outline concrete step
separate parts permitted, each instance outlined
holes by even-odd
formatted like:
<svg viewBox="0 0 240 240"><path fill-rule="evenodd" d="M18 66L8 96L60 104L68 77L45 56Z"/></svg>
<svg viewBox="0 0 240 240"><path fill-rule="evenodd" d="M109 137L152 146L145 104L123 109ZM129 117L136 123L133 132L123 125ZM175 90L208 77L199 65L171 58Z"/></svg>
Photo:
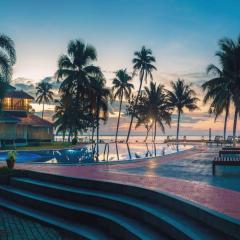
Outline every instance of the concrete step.
<svg viewBox="0 0 240 240"><path fill-rule="evenodd" d="M97 191L95 190L83 189L75 187L58 184L27 178L11 178L11 185L17 188L37 193L44 194L51 197L55 197L80 203L91 203L91 205L97 206L116 211L124 212L125 215L135 219L139 219L146 224L151 225L155 228L159 229L161 226L161 231L174 238L183 239L191 238L189 239L227 239L227 236L192 218L177 212L172 209L164 207L159 204L150 203L140 199L118 194Z"/></svg>
<svg viewBox="0 0 240 240"><path fill-rule="evenodd" d="M141 222L135 220L127 217L123 214L113 211L94 206L87 204L83 204L64 200L47 196L40 194L33 193L29 191L19 189L9 186L0 186L0 192L2 196L10 200L27 206L32 208L36 208L42 211L47 211L49 214L63 218L67 220L89 225L95 227L99 227L103 229L116 237L121 236L122 239L147 239L151 240L158 239L169 239L162 234L156 231L147 225L141 224Z"/></svg>
<svg viewBox="0 0 240 240"><path fill-rule="evenodd" d="M218 212L195 203L165 192L156 191L128 184L124 184L107 181L102 181L90 179L69 177L45 173L41 173L32 171L25 171L14 176L25 177L52 183L68 186L91 190L91 191L96 190L102 192L117 194L135 198L136 199L140 199L146 202L156 204L172 210L180 214L194 219L198 222L208 226L210 228L214 229L221 234L225 234L231 238L229 239L239 239L240 231L240 225L239 221L235 219Z"/></svg>
<svg viewBox="0 0 240 240"><path fill-rule="evenodd" d="M20 215L41 223L48 226L53 228L59 231L70 239L93 240L100 240L98 239L106 240L115 239L110 235L95 227L92 227L88 225L81 224L74 222L66 221L64 218L60 218L39 210L24 206L21 204L16 203L16 201L7 200L6 198L0 197L0 207L14 212Z"/></svg>

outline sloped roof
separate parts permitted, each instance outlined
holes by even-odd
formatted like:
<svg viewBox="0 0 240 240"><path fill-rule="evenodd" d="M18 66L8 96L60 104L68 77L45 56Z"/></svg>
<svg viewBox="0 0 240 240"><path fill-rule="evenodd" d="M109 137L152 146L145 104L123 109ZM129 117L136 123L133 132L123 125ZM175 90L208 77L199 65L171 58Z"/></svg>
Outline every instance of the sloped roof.
<svg viewBox="0 0 240 240"><path fill-rule="evenodd" d="M27 114L26 116L22 116L14 115L14 113L5 112L3 111L0 116L0 123L13 123L17 124L35 126L52 127L53 125L52 123L37 116L32 114Z"/></svg>
<svg viewBox="0 0 240 240"><path fill-rule="evenodd" d="M19 124L26 125L39 126L43 126L50 127L54 125L52 123L37 116L32 114L28 114L27 117L19 117L18 119L20 120Z"/></svg>
<svg viewBox="0 0 240 240"><path fill-rule="evenodd" d="M8 91L6 92L4 97L7 98L11 98L26 99L34 99L34 98L25 92L23 91Z"/></svg>

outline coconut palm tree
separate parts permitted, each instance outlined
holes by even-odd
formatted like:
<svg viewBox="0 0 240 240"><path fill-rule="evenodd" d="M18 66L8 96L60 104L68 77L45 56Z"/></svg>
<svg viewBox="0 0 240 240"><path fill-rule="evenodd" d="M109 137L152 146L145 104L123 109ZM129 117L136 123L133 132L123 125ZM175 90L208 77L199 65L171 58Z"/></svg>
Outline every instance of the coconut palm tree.
<svg viewBox="0 0 240 240"><path fill-rule="evenodd" d="M128 100L134 87L134 85L128 82L132 79L127 73L127 70L125 69L121 69L116 72L116 76L113 80L113 85L112 90L114 93L114 99L119 99L120 103L119 107L119 111L117 125L115 140L117 143L118 132L119 128L120 118L122 106L123 97L127 100Z"/></svg>
<svg viewBox="0 0 240 240"><path fill-rule="evenodd" d="M224 77L224 73L223 70L212 64L210 64L207 68L207 74L211 74L215 77L205 82L202 86L203 90L207 92L206 93L203 100L204 104L209 103L207 102L211 101L209 112L213 112L215 115L215 122L219 116L225 111L224 128L223 132L224 137L224 141L226 138L226 134L227 124L231 99L230 85L230 81Z"/></svg>
<svg viewBox="0 0 240 240"><path fill-rule="evenodd" d="M64 139L67 132L68 132L68 142L70 142L72 136L78 127L77 125L78 123L78 117L74 102L74 101L71 95L67 94L62 94L60 98L60 100L56 100L55 103L55 112L53 116L54 124L56 128L56 133L62 133Z"/></svg>
<svg viewBox="0 0 240 240"><path fill-rule="evenodd" d="M9 80L10 77L12 72L12 66L15 64L16 60L16 55L14 43L12 39L7 36L3 34L0 34L0 75L2 75L2 77L8 80Z"/></svg>
<svg viewBox="0 0 240 240"><path fill-rule="evenodd" d="M112 98L110 88L109 90L106 86L106 81L102 73L100 72L90 77L90 81L91 85L90 88L92 92L95 97L94 102L95 100L96 111L96 115L95 113L96 119L97 139L97 159L98 161L99 147L98 145L99 141L99 126L100 120L106 121L108 117L109 107L109 102ZM92 96L92 100L93 102L93 98Z"/></svg>
<svg viewBox="0 0 240 240"><path fill-rule="evenodd" d="M133 68L134 70L133 74L135 75L137 73L139 74L139 78L140 84L137 95L135 103L135 106L137 105L141 90L144 79L146 83L149 76L151 80L153 78L152 75L152 71L157 69L156 68L153 64L154 64L156 60L155 59L152 55L152 53L151 49L147 49L144 45L141 50L134 53L134 59L132 60L133 64ZM135 110L135 108L134 107L131 117L128 133L127 137L126 142L128 142L130 136Z"/></svg>
<svg viewBox="0 0 240 240"><path fill-rule="evenodd" d="M221 64L223 68L223 75L226 80L229 81L229 87L231 95L231 97L235 107L234 117L233 130L233 137L235 141L237 124L238 115L240 111L239 102L240 104L240 35L236 42L228 38L220 39L219 44L220 49L216 54L216 56L218 56Z"/></svg>
<svg viewBox="0 0 240 240"><path fill-rule="evenodd" d="M168 95L170 104L170 106L177 109L177 116L178 114L177 121L177 130L176 139L178 142L179 135L180 117L183 112L184 112L184 108L188 109L189 111L193 111L197 109L198 108L197 103L198 99L195 92L192 88L192 84L186 84L184 80L179 79L175 82L171 82L172 91L168 91Z"/></svg>
<svg viewBox="0 0 240 240"><path fill-rule="evenodd" d="M52 101L53 101L53 92L51 91L53 87L52 84L51 84L46 81L43 81L39 83L36 88L36 97L37 95L36 102L40 103L38 104L43 104L42 115L42 119L44 115L44 106Z"/></svg>
<svg viewBox="0 0 240 240"><path fill-rule="evenodd" d="M97 54L95 49L92 45L86 44L80 40L73 40L75 41L70 41L68 45L67 54L61 56L58 61L58 69L56 73L58 80L63 80L59 89L63 89L71 94L75 96L76 100L77 107L82 109L85 107L85 103L84 99L87 91L90 86L90 75L99 73L100 69L92 64L97 58Z"/></svg>
<svg viewBox="0 0 240 240"><path fill-rule="evenodd" d="M12 70L12 66L15 64L16 60L16 54L13 40L7 36L3 34L0 34L0 110L1 112L2 104L2 100L3 100L8 81L9 81L11 76Z"/></svg>
<svg viewBox="0 0 240 240"><path fill-rule="evenodd" d="M157 128L157 124L158 124L163 132L165 132L165 129L164 124L166 124L170 127L171 119L171 112L172 108L169 103L167 95L163 85L155 85L157 84L151 81L149 87L145 87L145 92L143 96L139 98L139 103L136 107L136 111L138 115L138 121L136 127L137 127L141 124L146 124L146 122L151 122L152 126L154 126L154 143L156 139Z"/></svg>

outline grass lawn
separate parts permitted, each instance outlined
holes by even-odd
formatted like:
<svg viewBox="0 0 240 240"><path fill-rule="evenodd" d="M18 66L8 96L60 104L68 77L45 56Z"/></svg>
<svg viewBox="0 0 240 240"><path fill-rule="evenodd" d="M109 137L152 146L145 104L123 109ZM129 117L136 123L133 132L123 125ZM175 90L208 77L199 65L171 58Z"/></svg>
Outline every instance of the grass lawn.
<svg viewBox="0 0 240 240"><path fill-rule="evenodd" d="M71 143L67 142L53 142L51 143L40 143L39 145L31 146L22 146L16 147L13 149L18 150L27 150L32 151L37 150L54 149L61 149L70 147L75 146ZM12 150L13 148L9 147L11 148L3 148L0 150Z"/></svg>

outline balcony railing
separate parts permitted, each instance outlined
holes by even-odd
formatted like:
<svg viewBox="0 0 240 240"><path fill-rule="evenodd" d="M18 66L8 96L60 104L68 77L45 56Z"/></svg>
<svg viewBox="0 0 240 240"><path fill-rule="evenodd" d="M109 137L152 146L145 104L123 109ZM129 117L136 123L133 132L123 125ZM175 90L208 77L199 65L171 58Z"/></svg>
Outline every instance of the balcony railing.
<svg viewBox="0 0 240 240"><path fill-rule="evenodd" d="M3 110L8 111L28 111L29 110L29 106L13 106L3 105Z"/></svg>

